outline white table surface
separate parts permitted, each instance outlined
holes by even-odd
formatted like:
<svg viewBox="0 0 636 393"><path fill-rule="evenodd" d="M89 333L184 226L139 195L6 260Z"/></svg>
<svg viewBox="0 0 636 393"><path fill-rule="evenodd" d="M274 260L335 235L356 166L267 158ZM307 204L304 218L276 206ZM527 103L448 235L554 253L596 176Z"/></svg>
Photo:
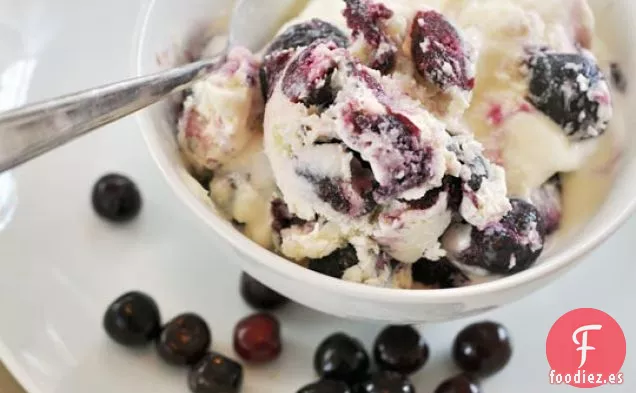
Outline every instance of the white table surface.
<svg viewBox="0 0 636 393"><path fill-rule="evenodd" d="M207 231L177 199L165 183L146 150L135 119L129 117L16 170L19 194L19 205L15 220L0 236L0 264L20 264L34 253L19 250L44 247L52 259L70 252L66 249L96 229L79 227L70 223L81 215L90 215L89 193L94 180L107 171L122 171L132 176L139 184L145 198L143 218L131 229L101 235L98 252L108 252L109 248L136 242L135 233L142 233L166 244L162 252L186 261L215 253L214 247L206 248ZM599 388L598 392L636 392L636 362L632 345L636 337L636 309L632 300L636 298L636 262L634 258L636 231L636 218L632 218L626 225L600 248L587 257L581 266L558 282L521 301L481 317L500 320L509 327L515 341L515 353L511 366L499 377L508 392L554 392L574 390L547 385L548 367L545 355L545 340L552 323L565 312L578 307L595 307L610 313L622 326L627 337L628 354L624 369L625 385ZM0 41L0 50L14 50L13 57L34 60L34 71L25 98L31 101L79 89L131 75L130 49L137 8L144 2L113 0L106 6L80 0L65 1L66 9L56 9L50 1L21 1L24 11L16 10L33 24L50 29L49 41L42 47L4 48ZM433 340L452 337L451 331L467 322L425 326L425 333ZM10 348L12 337L4 333L20 329L20 318L0 318L0 343ZM16 387L0 368L0 393L14 393ZM117 257L131 258L155 255L150 241L146 255L128 255L123 251L116 252ZM0 315L7 315L13 303L6 299L0 301ZM28 381L30 375L22 369L20 377L27 387L37 386ZM34 7L49 18L32 19ZM0 7L20 7L8 0L0 0ZM308 313L318 325L323 315ZM38 385L41 393L58 391L59 386L47 390ZM83 372L80 364L67 372ZM438 375L433 365L426 375ZM0 15L0 28L7 25ZM338 324L332 318L324 317L332 324ZM46 266L47 259L39 261Z"/></svg>

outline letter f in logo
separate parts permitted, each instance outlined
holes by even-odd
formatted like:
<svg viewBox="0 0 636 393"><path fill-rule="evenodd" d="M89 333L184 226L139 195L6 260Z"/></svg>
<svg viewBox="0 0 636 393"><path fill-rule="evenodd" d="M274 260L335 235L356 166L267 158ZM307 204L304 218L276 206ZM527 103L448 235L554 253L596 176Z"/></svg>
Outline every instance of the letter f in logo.
<svg viewBox="0 0 636 393"><path fill-rule="evenodd" d="M588 346L588 332L594 330L598 331L602 329L602 325L587 325L579 328L574 332L572 337L573 341L576 345L581 345L577 349L577 351L581 351L581 361L579 369L585 365L587 358L587 352L597 349L591 346ZM580 343L577 337L582 332L582 339Z"/></svg>

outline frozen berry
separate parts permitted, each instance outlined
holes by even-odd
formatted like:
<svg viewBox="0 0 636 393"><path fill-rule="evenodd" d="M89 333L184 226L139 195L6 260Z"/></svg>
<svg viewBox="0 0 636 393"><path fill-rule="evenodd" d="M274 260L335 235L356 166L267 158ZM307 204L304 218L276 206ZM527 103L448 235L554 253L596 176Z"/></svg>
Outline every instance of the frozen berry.
<svg viewBox="0 0 636 393"><path fill-rule="evenodd" d="M140 292L129 292L119 297L110 305L105 313L103 320L103 326L109 336L115 341L126 346L142 346L147 344L153 340L159 335L160 329L160 313L156 303L150 296Z"/></svg>
<svg viewBox="0 0 636 393"><path fill-rule="evenodd" d="M331 41L339 47L344 48L348 47L348 38L345 33L332 24L315 18L309 21L299 23L288 27L285 31L275 38L266 51L267 55L278 51L290 49L295 49L308 46L317 41Z"/></svg>
<svg viewBox="0 0 636 393"><path fill-rule="evenodd" d="M463 90L469 91L473 89L475 83L474 76L474 60L471 47L464 39L457 28L445 17L441 14L433 10L418 12L412 24L411 37L411 53L418 73L429 82L434 84L444 91L452 87L458 87Z"/></svg>
<svg viewBox="0 0 636 393"><path fill-rule="evenodd" d="M297 55L292 59L282 77L282 89L285 95L294 103L302 103L308 107L314 106L322 108L325 108L332 104L335 98L335 93L331 84L331 77L337 65L333 55L333 50L338 48L333 42L318 41L307 47L299 51Z"/></svg>
<svg viewBox="0 0 636 393"><path fill-rule="evenodd" d="M434 393L481 393L482 391L479 385L473 380L468 376L462 374L446 380L441 383L436 389Z"/></svg>
<svg viewBox="0 0 636 393"><path fill-rule="evenodd" d="M464 371L474 376L487 377L497 373L503 369L508 363L512 354L512 349L510 337L506 328L500 324L488 321L470 325L461 331L455 339L453 346L453 357L457 365Z"/></svg>
<svg viewBox="0 0 636 393"><path fill-rule="evenodd" d="M262 93L264 100L267 101L271 96L275 87L287 65L293 56L294 52L293 50L286 50L284 51L279 51L271 54L264 57L259 73L259 75Z"/></svg>
<svg viewBox="0 0 636 393"><path fill-rule="evenodd" d="M543 221L537 209L532 205L522 200L511 199L512 210L499 222L489 225L482 232L465 224L458 223L451 226L443 236L443 244L448 253L449 259L461 267L472 268L498 274L513 274L528 269L538 258L543 250L546 234Z"/></svg>
<svg viewBox="0 0 636 393"><path fill-rule="evenodd" d="M287 205L282 199L277 198L277 199L272 200L270 208L272 219L272 229L277 233L284 229L290 228L290 227L298 225L303 225L307 223L307 221L303 220L292 214L291 214Z"/></svg>
<svg viewBox="0 0 636 393"><path fill-rule="evenodd" d="M198 315L191 313L185 313L174 318L164 326L157 341L157 350L160 357L169 364L176 365L192 365L196 363L206 354L211 343L211 333L205 321Z"/></svg>
<svg viewBox="0 0 636 393"><path fill-rule="evenodd" d="M236 393L240 392L243 380L243 369L241 365L233 360L217 353L212 352L206 354L200 361L193 366L188 375L188 384L192 393Z"/></svg>
<svg viewBox="0 0 636 393"><path fill-rule="evenodd" d="M349 386L345 383L341 381L327 380L320 380L320 381L307 385L300 389L297 393L351 393Z"/></svg>
<svg viewBox="0 0 636 393"><path fill-rule="evenodd" d="M611 98L608 85L602 73L593 58L584 54L554 53L543 51L538 51L531 55L527 62L529 73L529 88L528 99L530 103L562 127L565 133L574 140L582 140L596 137L604 133L611 117Z"/></svg>
<svg viewBox="0 0 636 393"><path fill-rule="evenodd" d="M318 347L314 356L314 368L318 375L324 378L342 381L349 383L360 382L366 377L370 366L370 359L362 343L356 339L343 333L336 333L325 339Z"/></svg>
<svg viewBox="0 0 636 393"><path fill-rule="evenodd" d="M263 284L246 273L243 273L241 277L240 292L244 300L253 308L265 310L271 310L279 308L288 302L288 299Z"/></svg>
<svg viewBox="0 0 636 393"><path fill-rule="evenodd" d="M546 236L551 235L559 229L561 223L563 203L562 198L562 184L561 177L558 173L531 194L531 201L537 209L544 223Z"/></svg>
<svg viewBox="0 0 636 393"><path fill-rule="evenodd" d="M470 282L470 279L459 269L446 259L444 258L437 261L422 259L416 262L412 267L412 276L414 281L433 288L444 289L455 288L464 286Z"/></svg>
<svg viewBox="0 0 636 393"><path fill-rule="evenodd" d="M373 352L375 361L379 368L383 370L392 371L407 375L414 373L423 367L429 358L429 346L416 329L408 325L394 325L386 328L380 333L376 339Z"/></svg>
<svg viewBox="0 0 636 393"><path fill-rule="evenodd" d="M138 215L141 209L142 201L140 193L134 182L127 177L119 174L109 174L100 178L93 187L92 196L92 200L93 208L99 216L109 221L118 223L130 221Z"/></svg>
<svg viewBox="0 0 636 393"><path fill-rule="evenodd" d="M370 0L345 0L346 6L343 14L346 19L348 27L352 30L353 38L358 39L361 35L367 44L372 48L370 63L370 67L379 71L384 74L391 72L396 63L398 48L389 35L385 22L393 16L393 11L381 2L374 2Z"/></svg>
<svg viewBox="0 0 636 393"><path fill-rule="evenodd" d="M343 115L346 128L343 137L346 144L366 157L370 157L369 163L373 169L375 177L379 183L379 187L374 191L374 199L381 204L413 188L419 187L431 178L432 148L424 144L420 137L420 129L407 117L401 114L390 111L384 114L370 113L364 110L346 109Z"/></svg>
<svg viewBox="0 0 636 393"><path fill-rule="evenodd" d="M309 261L309 269L334 278L341 278L346 270L358 264L358 260L355 248L349 245L347 247L339 249L327 256L319 259L313 259Z"/></svg>
<svg viewBox="0 0 636 393"><path fill-rule="evenodd" d="M309 172L308 170L299 171L298 174L313 184L316 195L322 200L328 203L336 212L353 217L360 217L369 213L377 206L374 196L374 191L377 185L374 180L373 173L366 163L357 157L357 153L353 153L353 157L350 162L351 180L345 180L341 178L327 177Z"/></svg>
<svg viewBox="0 0 636 393"><path fill-rule="evenodd" d="M373 373L368 380L356 386L354 393L415 393L415 388L409 379L403 375L395 372L385 371L378 371L380 372Z"/></svg>
<svg viewBox="0 0 636 393"><path fill-rule="evenodd" d="M233 346L236 352L242 359L254 363L263 363L270 362L279 357L282 347L280 329L280 325L278 321L274 316L263 313L259 313L247 317L238 322L234 330Z"/></svg>

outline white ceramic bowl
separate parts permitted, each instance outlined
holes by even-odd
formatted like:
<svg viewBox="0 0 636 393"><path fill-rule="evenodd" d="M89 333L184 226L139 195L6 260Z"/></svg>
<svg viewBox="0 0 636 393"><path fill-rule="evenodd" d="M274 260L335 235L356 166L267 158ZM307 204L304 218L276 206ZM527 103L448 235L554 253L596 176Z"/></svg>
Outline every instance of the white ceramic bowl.
<svg viewBox="0 0 636 393"><path fill-rule="evenodd" d="M164 102L139 114L141 127L149 148L171 187L186 205L219 236L223 237L238 253L236 260L243 269L269 286L300 303L324 312L344 317L403 323L448 320L477 314L519 299L557 279L580 261L582 256L597 246L620 226L632 211L636 200L636 138L626 139L624 156L616 181L605 202L595 216L572 237L560 241L531 269L513 276L477 285L456 289L417 291L386 289L355 284L324 276L294 264L260 247L245 237L228 222L218 216L201 186L192 179L184 169L175 140L174 103ZM232 0L153 0L148 6L147 11L139 22L138 45L134 67L137 74L146 74L169 66L180 61L179 56L192 43L189 39L206 31L223 30L232 6ZM633 1L590 0L596 14L600 33L625 70L635 70L636 42L636 31L627 27L636 23ZM615 121L624 121L627 131L636 128L636 111L624 111L625 115ZM636 108L634 89L616 104L628 108Z"/></svg>

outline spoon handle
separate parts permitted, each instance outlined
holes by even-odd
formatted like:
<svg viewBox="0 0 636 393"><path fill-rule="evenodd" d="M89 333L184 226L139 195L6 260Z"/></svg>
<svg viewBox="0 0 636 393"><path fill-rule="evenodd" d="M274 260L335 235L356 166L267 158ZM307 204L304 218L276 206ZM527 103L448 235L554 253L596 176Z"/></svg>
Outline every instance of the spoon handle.
<svg viewBox="0 0 636 393"><path fill-rule="evenodd" d="M195 80L205 72L221 65L224 59L222 55L146 76L139 77L103 86L23 107L0 114L0 173L24 163L91 131L153 104L172 93L186 89Z"/></svg>

